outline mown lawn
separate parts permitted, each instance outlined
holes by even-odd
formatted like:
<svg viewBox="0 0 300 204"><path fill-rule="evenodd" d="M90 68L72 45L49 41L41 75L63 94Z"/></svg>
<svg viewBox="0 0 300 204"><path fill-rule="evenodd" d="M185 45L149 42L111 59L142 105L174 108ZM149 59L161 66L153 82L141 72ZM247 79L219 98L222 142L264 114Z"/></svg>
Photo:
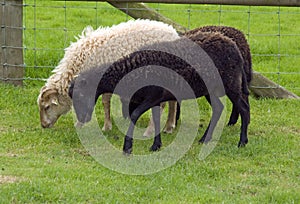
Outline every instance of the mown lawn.
<svg viewBox="0 0 300 204"><path fill-rule="evenodd" d="M23 88L0 84L0 203L157 203L300 203L300 127L299 118L300 100L250 99L251 107L251 123L249 127L249 144L244 148L237 148L240 128L240 121L234 127L225 127L220 140L210 155L204 160L199 160L199 153L204 146L197 143L208 124L211 110L204 99L198 99L200 117L198 135L188 152L172 166L157 173L146 175L127 175L108 169L91 157L81 143L74 125L73 116L69 113L59 119L52 129L41 129L36 101L40 88L45 82L30 79L25 81ZM152 6L165 15L190 28L213 24L222 24L236 27L247 33L253 55L253 68L290 89L299 95L300 84L299 73L299 46L296 42L299 37L286 35L281 38L281 52L293 55L283 57L280 66L274 57L259 56L262 54L279 52L277 36L269 38L261 34L278 33L278 8L222 6L221 18L217 11L221 6L158 5L154 4ZM24 37L26 70L26 78L47 78L63 56L63 50L85 26L90 24L95 27L102 25L107 26L125 21L129 18L104 3L81 3L67 2L67 14L62 7L66 2L26 0L27 5L24 19L26 28ZM280 8L282 34L296 34L300 32L299 21L299 8ZM116 148L122 150L123 135L114 124L113 130L105 134L107 138ZM148 150L153 140L135 140L133 152L140 154L151 154ZM176 133L171 135L162 134L163 150L175 139ZM96 109L98 120L102 128L103 110L99 102ZM139 122L138 127L144 127L149 123L145 115ZM275 75L269 72L276 72L280 69L294 74ZM227 122L232 105L227 101ZM249 26L248 11L252 11ZM34 9L38 12L34 20ZM187 10L192 12L187 17ZM67 21L63 20L66 13ZM36 8L31 5L37 3Z"/></svg>
<svg viewBox="0 0 300 204"><path fill-rule="evenodd" d="M39 122L38 108L36 104L36 98L39 92L39 87L29 87L19 88L0 84L0 122L1 126L0 133L0 203L35 203L56 202L79 203L123 203L127 202L140 203L202 203L206 202L219 203L300 203L300 153L299 148L300 140L299 108L299 101L293 100L258 100L251 98L251 123L249 129L249 143L245 148L237 149L240 122L234 127L225 127L220 140L211 154L204 160L200 160L198 155L202 146L197 141L204 132L204 128L199 128L199 134L188 152L173 166L154 174L134 176L119 173L104 167L93 159L87 152L81 144L73 124L72 114L70 113L60 119L52 129L41 129ZM115 147L121 149L123 137L114 125L114 130L107 133L107 137ZM201 111L200 124L206 127L210 112L205 100L200 99ZM150 154L148 150L152 140L144 140L134 143L134 152L140 151L144 154ZM171 142L175 135L168 136L163 133L162 138L165 145ZM139 126L146 126L147 120L142 120ZM101 111L102 107L98 103L96 111ZM228 114L231 106L228 102ZM98 113L100 120L103 115Z"/></svg>

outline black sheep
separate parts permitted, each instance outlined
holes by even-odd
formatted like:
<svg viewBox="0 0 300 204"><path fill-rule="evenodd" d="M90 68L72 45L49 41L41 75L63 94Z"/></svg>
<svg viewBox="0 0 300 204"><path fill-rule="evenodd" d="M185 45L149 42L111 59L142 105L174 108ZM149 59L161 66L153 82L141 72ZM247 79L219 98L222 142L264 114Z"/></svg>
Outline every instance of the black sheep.
<svg viewBox="0 0 300 204"><path fill-rule="evenodd" d="M234 41L239 49L243 58L244 62L243 66L245 74L246 74L247 84L249 88L250 84L250 83L252 79L252 62L250 50L249 45L246 39L244 34L239 30L235 28L227 26L206 26L198 28L189 31L184 34L185 37L190 38L196 35L196 36L199 35L199 32L203 32L220 33L225 36L228 37ZM232 110L228 124L230 126L236 124L237 121L239 116L239 112L237 107L233 104ZM170 116L170 112L176 112L176 123L180 116L180 106L178 103L176 106L176 101L170 101L169 104L170 105L169 110L169 114ZM126 109L128 106L126 102L125 102L123 106L124 107L124 117L128 117L125 107ZM244 94L243 95L244 99L249 105L249 99L248 101L249 94L248 93ZM209 96L206 96L206 97L209 103L210 101ZM148 128L154 125L151 123ZM177 111L173 108L177 106ZM149 134L151 132L149 131L145 131ZM168 115L168 119L170 119L169 117ZM171 132L173 131L168 130Z"/></svg>
<svg viewBox="0 0 300 204"><path fill-rule="evenodd" d="M197 28L192 30L185 33L185 36L189 38L189 36L197 35L198 32L217 32L222 34L227 37L231 38L236 44L240 51L244 61L244 65L243 65L246 76L248 87L250 86L250 83L252 79L252 59L250 50L249 45L246 39L244 34L239 30L235 28L227 26L205 26L203 27ZM239 114L238 111L237 106L236 108L233 104L232 111L228 125L233 125L237 122ZM249 105L248 94L244 94L243 97Z"/></svg>
<svg viewBox="0 0 300 204"><path fill-rule="evenodd" d="M212 104L213 112L209 126L200 140L202 142L209 141L223 109L223 105L218 97L226 95L219 87L219 81L223 82L226 94L235 106L237 107L242 119L239 147L246 145L248 141L247 134L247 130L250 117L248 104L243 98L243 94L247 94L247 83L243 68L243 60L239 50L234 42L229 38L217 33L200 33L189 38L198 44L208 55L217 68L220 75L210 71L211 66L205 67L201 66L202 70L197 70L191 65L181 58L173 54L153 49L139 51L131 54L110 65L105 73L103 67L89 71L81 73L75 81L70 84L69 95L73 98L73 102L78 121L83 123L88 122L91 118L95 103L100 95L104 93L114 93L119 95L123 99L132 101L135 105L130 110L130 118L132 122L129 127L125 137L123 149L124 153L130 154L132 150L132 137L135 123L142 114L152 107L153 116L155 125L155 137L151 150L156 151L161 147L160 128L160 116L158 107L161 102L173 100L181 101L187 99L197 98L203 96L210 96L210 100ZM146 86L136 92L133 96L125 91L121 92L115 92L115 88L122 79L124 77L131 72L145 66L150 68L132 77L139 78L139 81L147 80L147 76L154 75L151 77L162 77L170 83L170 87L175 87L180 93L181 85L176 83L178 76L182 77L192 89L194 93L189 94L182 90L179 98L166 88L152 85ZM183 53L191 58L195 58L194 53L189 53L190 49L185 46L187 43L183 40L179 40L159 45L161 47L171 47L178 44L177 51ZM158 69L152 69L154 66L166 67L173 71L177 75L171 76L166 76ZM130 87L130 79L126 84Z"/></svg>

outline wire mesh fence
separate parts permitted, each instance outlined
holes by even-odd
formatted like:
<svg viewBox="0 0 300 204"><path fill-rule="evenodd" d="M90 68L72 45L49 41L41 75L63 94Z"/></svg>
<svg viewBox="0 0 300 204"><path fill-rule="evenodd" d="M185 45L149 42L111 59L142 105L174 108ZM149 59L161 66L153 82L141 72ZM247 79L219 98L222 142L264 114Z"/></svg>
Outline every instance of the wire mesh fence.
<svg viewBox="0 0 300 204"><path fill-rule="evenodd" d="M253 59L253 69L261 73L278 84L300 96L300 28L299 24L300 20L300 7L291 7L241 6L218 5L196 4L174 4L148 3L146 5L157 11L157 12L190 29L206 25L221 25L232 26L237 28L244 32L249 42ZM68 47L71 41L77 41L74 37L81 33L85 26L90 25L96 28L100 26L108 26L129 20L131 17L115 8L109 4L104 2L89 2L53 1L23 0L22 6L23 8L23 45L24 63L23 67L25 72L24 79L25 83L30 84L37 83L46 79L50 76L52 71L62 58L64 53L64 48ZM135 9L128 6L125 10ZM3 0L2 4L7 3Z"/></svg>

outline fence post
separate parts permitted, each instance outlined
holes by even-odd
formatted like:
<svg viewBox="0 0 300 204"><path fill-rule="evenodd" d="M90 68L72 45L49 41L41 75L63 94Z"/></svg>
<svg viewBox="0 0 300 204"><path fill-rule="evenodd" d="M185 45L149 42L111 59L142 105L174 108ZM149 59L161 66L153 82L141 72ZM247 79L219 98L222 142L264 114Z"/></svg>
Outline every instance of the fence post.
<svg viewBox="0 0 300 204"><path fill-rule="evenodd" d="M24 72L23 53L23 6L23 0L1 0L0 15L1 30L0 35L0 81L3 82L10 83L16 85L22 85L23 83Z"/></svg>

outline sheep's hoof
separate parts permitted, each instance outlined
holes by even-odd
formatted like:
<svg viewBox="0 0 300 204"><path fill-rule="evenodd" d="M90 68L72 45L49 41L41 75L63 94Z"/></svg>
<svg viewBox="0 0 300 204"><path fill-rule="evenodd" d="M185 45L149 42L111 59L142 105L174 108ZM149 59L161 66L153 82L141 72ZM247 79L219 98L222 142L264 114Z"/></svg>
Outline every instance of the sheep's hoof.
<svg viewBox="0 0 300 204"><path fill-rule="evenodd" d="M235 112L237 111L233 111L231 114L229 121L227 125L230 126L232 126L236 124L238 120L238 116L240 116Z"/></svg>
<svg viewBox="0 0 300 204"><path fill-rule="evenodd" d="M230 121L229 121L227 125L227 126L231 126L235 125L237 121L234 122Z"/></svg>
<svg viewBox="0 0 300 204"><path fill-rule="evenodd" d="M248 142L248 138L246 141L239 141L238 145L238 149L239 148L245 147Z"/></svg>
<svg viewBox="0 0 300 204"><path fill-rule="evenodd" d="M173 127L166 127L163 131L165 132L163 133L172 134L173 131Z"/></svg>
<svg viewBox="0 0 300 204"><path fill-rule="evenodd" d="M112 123L105 123L102 129L102 131L108 131L112 130Z"/></svg>
<svg viewBox="0 0 300 204"><path fill-rule="evenodd" d="M211 139L211 137L208 137L205 135L203 136L202 137L199 141L199 143L203 144L207 144Z"/></svg>
<svg viewBox="0 0 300 204"><path fill-rule="evenodd" d="M131 155L132 151L132 148L131 148L127 150L123 150L123 155L127 156Z"/></svg>
<svg viewBox="0 0 300 204"><path fill-rule="evenodd" d="M126 155L130 155L132 152L132 145L133 147L132 143L133 141L132 137L130 137L126 135L124 139L123 154Z"/></svg>
<svg viewBox="0 0 300 204"><path fill-rule="evenodd" d="M202 137L199 141L199 143L204 143L205 139L205 137Z"/></svg>
<svg viewBox="0 0 300 204"><path fill-rule="evenodd" d="M82 123L78 121L77 121L74 126L76 127L74 128L82 128L84 125L84 123Z"/></svg>
<svg viewBox="0 0 300 204"><path fill-rule="evenodd" d="M160 150L161 146L161 144L153 144L150 149L150 151L156 151Z"/></svg>

